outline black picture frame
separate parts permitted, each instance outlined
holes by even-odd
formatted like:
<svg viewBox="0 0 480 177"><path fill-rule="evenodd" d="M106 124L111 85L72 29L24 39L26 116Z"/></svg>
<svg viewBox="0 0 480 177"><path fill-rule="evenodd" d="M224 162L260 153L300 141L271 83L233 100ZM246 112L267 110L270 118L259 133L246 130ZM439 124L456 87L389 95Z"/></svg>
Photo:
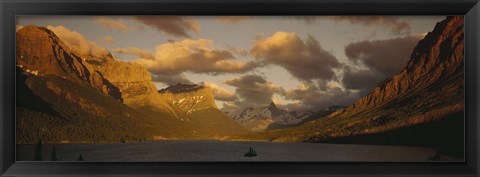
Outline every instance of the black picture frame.
<svg viewBox="0 0 480 177"><path fill-rule="evenodd" d="M480 125L478 119L479 97L478 91L479 79L479 28L480 4L478 0L298 0L278 0L274 1L260 0L154 0L106 0L102 1L90 0L0 0L1 17L0 28L1 39L0 50L1 57L0 62L1 71L0 78L1 91L0 96L0 158L0 175L5 176L113 176L117 175L126 176L303 176L350 176L354 175L365 176L379 175L386 176L424 176L428 175L459 176L479 176L479 131ZM399 163L313 162L232 162L164 163L143 163L123 162L119 163L61 162L15 162L15 19L16 15L465 15L465 103L466 117L465 128L466 148L465 162L440 162Z"/></svg>

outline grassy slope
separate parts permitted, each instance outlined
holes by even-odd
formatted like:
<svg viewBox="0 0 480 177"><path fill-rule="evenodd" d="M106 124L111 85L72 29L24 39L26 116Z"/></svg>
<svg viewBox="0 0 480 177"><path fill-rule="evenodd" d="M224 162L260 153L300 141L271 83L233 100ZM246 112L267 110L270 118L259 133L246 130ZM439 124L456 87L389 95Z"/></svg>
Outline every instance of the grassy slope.
<svg viewBox="0 0 480 177"><path fill-rule="evenodd" d="M440 153L447 154L459 157L464 157L464 114L460 112L445 117L442 119L423 124L419 124L408 127L399 128L389 131L358 135L332 138L323 140L322 142L329 143L354 144L373 144L392 145L421 146L437 148Z"/></svg>
<svg viewBox="0 0 480 177"><path fill-rule="evenodd" d="M36 106L29 105L29 101L19 96L18 98L23 100L23 108L18 106L17 113L17 143L34 143L40 138L47 142L59 141L70 142L121 142L123 138L129 141L139 141L153 138L154 136L164 138L180 138L192 136L193 130L189 130L182 122L177 119L158 112L142 112L129 107L114 99L101 93L84 83L69 79L48 75L50 76L28 76L24 83L31 89L32 94L37 96L32 100L41 100L47 104L42 107L51 107L50 111L42 112L31 108ZM21 95L27 93L28 89L26 90L17 94ZM22 84L21 79L18 84ZM181 129L178 127L186 127Z"/></svg>
<svg viewBox="0 0 480 177"><path fill-rule="evenodd" d="M225 136L243 134L248 133L248 130L230 118L219 110L214 108L209 108L200 110L194 112L189 115L193 125L197 129L206 132L214 136Z"/></svg>
<svg viewBox="0 0 480 177"><path fill-rule="evenodd" d="M200 110L189 115L178 115L185 117L183 121L156 110L148 105L134 109L114 99L99 92L82 82L50 75L46 76L21 76L18 85L19 91L17 113L17 143L36 143L40 137L46 142L66 143L119 142L136 142L151 139L215 138L220 138L224 136L243 134L249 131L232 120L220 111L214 108Z"/></svg>

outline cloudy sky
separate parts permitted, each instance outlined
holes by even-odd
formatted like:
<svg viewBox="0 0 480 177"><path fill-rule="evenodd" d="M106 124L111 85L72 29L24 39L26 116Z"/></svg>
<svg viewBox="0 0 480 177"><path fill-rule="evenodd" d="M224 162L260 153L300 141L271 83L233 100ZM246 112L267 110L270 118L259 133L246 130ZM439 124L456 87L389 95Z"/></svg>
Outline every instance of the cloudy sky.
<svg viewBox="0 0 480 177"><path fill-rule="evenodd" d="M318 110L333 105L348 105L366 94L380 82L404 68L414 47L439 21L443 20L446 16L270 16L166 16L17 16L17 29L27 25L45 26L52 30L73 49L88 55L100 55L110 51L116 60L139 63L148 69L158 89L177 83L196 83L212 87L218 107L233 108L268 104L272 101L290 110Z"/></svg>

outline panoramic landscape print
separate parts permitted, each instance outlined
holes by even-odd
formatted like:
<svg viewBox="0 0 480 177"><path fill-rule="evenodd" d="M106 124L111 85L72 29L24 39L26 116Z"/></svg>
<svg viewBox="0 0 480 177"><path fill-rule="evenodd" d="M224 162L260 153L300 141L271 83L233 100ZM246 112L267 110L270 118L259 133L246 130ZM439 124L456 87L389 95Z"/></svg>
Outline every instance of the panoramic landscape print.
<svg viewBox="0 0 480 177"><path fill-rule="evenodd" d="M334 162L464 162L464 21L463 16L19 16L16 22L16 158L20 161L146 162L207 162L211 161Z"/></svg>

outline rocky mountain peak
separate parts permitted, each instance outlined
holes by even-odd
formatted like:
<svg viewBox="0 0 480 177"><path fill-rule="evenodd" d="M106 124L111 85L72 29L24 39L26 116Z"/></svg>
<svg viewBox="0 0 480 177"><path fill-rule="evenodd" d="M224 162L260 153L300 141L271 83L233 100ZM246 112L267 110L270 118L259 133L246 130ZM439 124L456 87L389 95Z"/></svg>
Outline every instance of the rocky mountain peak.
<svg viewBox="0 0 480 177"><path fill-rule="evenodd" d="M65 68L72 64L77 58L73 57L68 47L51 31L46 28L30 25L23 28L16 33L16 41L17 65L30 70L36 70L42 74L48 74L65 75ZM63 56L61 61L57 61L55 57L60 54L65 54L68 56Z"/></svg>
<svg viewBox="0 0 480 177"><path fill-rule="evenodd" d="M93 66L81 59L78 55L71 51L69 47L54 33L50 30L44 27L38 27L31 25L29 25L16 32L16 44L17 66L27 72L33 73L37 76L50 75L87 83L105 94L121 100L118 88L114 86L99 73L95 70Z"/></svg>
<svg viewBox="0 0 480 177"><path fill-rule="evenodd" d="M359 142L359 138L363 136L366 141L390 144L392 139L408 142L409 145L430 141L434 144L441 144L449 141L447 149L455 149L463 155L464 145L463 139L464 133L464 80L464 21L462 16L449 17L437 24L432 32L428 33L417 45L413 50L410 60L403 70L387 79L376 87L367 95L358 100L353 104L344 109L341 108L332 113L326 109L320 111L311 117L315 119L290 129L285 129L274 133L268 132L264 134L267 139L275 139L279 141L289 141L287 140L314 142ZM419 135L420 137L411 138L412 135Z"/></svg>
<svg viewBox="0 0 480 177"><path fill-rule="evenodd" d="M407 63L407 68L414 68L423 67L423 66L427 67L428 62L425 62L425 59L429 59L431 63L437 63L442 61L446 59L444 56L443 58L437 57L429 57L424 55L432 53L436 56L444 54L439 52L445 52L449 50L445 47L455 47L455 45L459 45L463 40L464 24L464 18L461 16L454 16L452 17L448 17L444 20L437 23L432 32L428 32L424 39L420 40L418 44L414 49L411 56L412 59ZM435 47L433 48L423 47L425 46ZM452 45L446 46L448 42ZM422 71L425 71L430 68L426 68ZM445 46L440 46L443 44Z"/></svg>
<svg viewBox="0 0 480 177"><path fill-rule="evenodd" d="M372 133L391 130L398 128L404 127L436 121L457 114L463 114L464 110L464 24L463 17L458 16L456 17L449 17L442 21L437 23L433 31L428 33L418 44L414 49L407 65L403 70L381 83L367 95L345 109L342 109L332 113L326 117L325 122L329 121L330 127L334 124L342 130L356 130L356 132L337 132L328 136L345 136L352 133L357 134L361 134ZM344 121L347 119L352 121Z"/></svg>
<svg viewBox="0 0 480 177"><path fill-rule="evenodd" d="M158 92L164 99L171 101L175 105L188 114L202 109L211 108L217 108L211 88L195 84L186 84L178 83L176 84L160 90Z"/></svg>
<svg viewBox="0 0 480 177"><path fill-rule="evenodd" d="M152 81L150 73L142 66L138 64L120 61L113 59L109 51L100 56L81 56L78 51L73 51L52 31L45 27L27 26L16 32L17 66L22 69L25 73L31 73L35 76L40 77L53 75L65 79L86 83L107 95L113 97L134 108L146 107L161 111L175 117L182 117L181 111L161 97L158 93L156 87Z"/></svg>
<svg viewBox="0 0 480 177"><path fill-rule="evenodd" d="M463 79L463 66L464 62L463 58L464 38L464 20L460 15L455 17L449 17L441 22L437 23L433 31L428 33L418 44L414 49L407 65L402 71L381 83L369 94L344 110L350 114L354 114L375 107L377 107L392 100L417 93L436 85L442 85L449 81L459 79Z"/></svg>
<svg viewBox="0 0 480 177"><path fill-rule="evenodd" d="M274 102L271 102L268 107L268 109L271 113L272 118L273 117L277 117L281 115L282 115L282 111L279 109L278 108L275 104Z"/></svg>

